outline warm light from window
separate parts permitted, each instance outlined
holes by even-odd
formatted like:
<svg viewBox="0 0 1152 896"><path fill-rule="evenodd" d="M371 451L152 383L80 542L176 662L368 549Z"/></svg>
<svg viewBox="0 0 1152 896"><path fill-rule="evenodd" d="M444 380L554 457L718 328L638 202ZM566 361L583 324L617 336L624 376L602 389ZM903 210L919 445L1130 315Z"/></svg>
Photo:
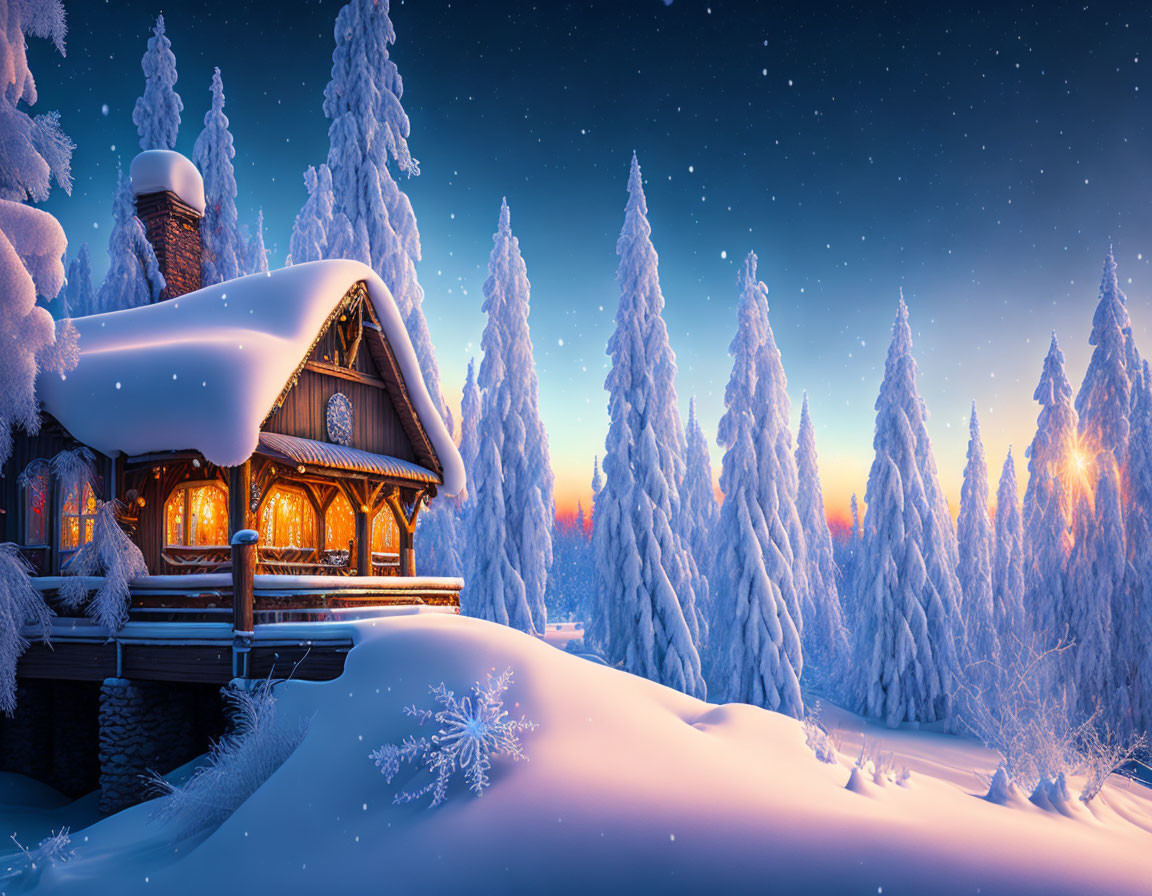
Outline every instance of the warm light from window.
<svg viewBox="0 0 1152 896"><path fill-rule="evenodd" d="M344 494L338 492L328 507L325 516L325 550L348 550L350 541L354 546L355 532L355 518L352 506Z"/></svg>
<svg viewBox="0 0 1152 896"><path fill-rule="evenodd" d="M95 496L90 484L85 483L82 488L82 494L78 487L74 485L65 497L62 509L60 548L64 551L76 550L91 540L97 506Z"/></svg>
<svg viewBox="0 0 1152 896"><path fill-rule="evenodd" d="M311 504L302 491L275 486L269 492L260 511L259 532L259 544L278 547L316 547L316 517Z"/></svg>
<svg viewBox="0 0 1152 896"><path fill-rule="evenodd" d="M227 497L225 490L219 486L212 484L196 486L182 486L173 491L165 505L165 537L167 545L206 546L225 545L229 544Z"/></svg>
<svg viewBox="0 0 1152 896"><path fill-rule="evenodd" d="M377 512L373 520L372 531L372 551L376 553L397 553L399 549L399 531L393 514L390 508L384 507Z"/></svg>

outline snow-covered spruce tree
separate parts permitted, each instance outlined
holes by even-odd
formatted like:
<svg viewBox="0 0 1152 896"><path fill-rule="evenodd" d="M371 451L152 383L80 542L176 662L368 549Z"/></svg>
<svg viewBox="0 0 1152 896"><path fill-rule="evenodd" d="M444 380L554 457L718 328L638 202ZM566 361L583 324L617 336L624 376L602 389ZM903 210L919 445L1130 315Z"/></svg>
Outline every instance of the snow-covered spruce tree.
<svg viewBox="0 0 1152 896"><path fill-rule="evenodd" d="M250 233L244 235L244 274L267 273L269 269L268 258L268 251L265 246L264 237L264 220L262 208L259 208L255 222Z"/></svg>
<svg viewBox="0 0 1152 896"><path fill-rule="evenodd" d="M961 655L967 677L978 685L989 680L991 671L1000 662L1000 647L995 616L992 576L992 557L994 549L994 532L988 509L988 473L976 409L973 401L970 419L970 435L962 484L960 509L957 521L959 558L958 575L961 592L963 629L961 633Z"/></svg>
<svg viewBox="0 0 1152 896"><path fill-rule="evenodd" d="M840 592L842 596L843 613L851 644L854 638L858 615L858 603L856 591L855 573L862 547L862 531L858 508L858 500L855 492L850 497L850 511L851 521L846 548L843 555L843 561L840 565Z"/></svg>
<svg viewBox="0 0 1152 896"><path fill-rule="evenodd" d="M461 429L460 452L469 486L464 495L460 496L461 504L465 503L471 492L471 481L478 451L478 439L481 404L481 394L477 384L474 358L470 358L467 368L466 377L462 392L461 411Z"/></svg>
<svg viewBox="0 0 1152 896"><path fill-rule="evenodd" d="M39 430L40 413L35 394L36 376L42 369L63 372L75 363L68 356L66 342L74 343L75 331L55 325L47 308L37 306L37 295L48 301L56 298L64 283L63 255L66 247L65 233L53 216L22 203L43 201L48 197L52 180L67 193L71 188L71 141L61 132L55 112L33 118L22 108L37 103L36 87L26 59L26 36L49 38L62 54L64 49L65 23L63 5L57 0L49 0L36 4L11 0L0 0L0 11L5 27L0 35L0 53L6 62L0 69L0 330L6 350L0 353L0 465L8 460L12 446L12 429L16 425L33 434Z"/></svg>
<svg viewBox="0 0 1152 896"><path fill-rule="evenodd" d="M790 560L773 539L774 529L765 516L759 480L761 466L757 457L756 406L757 378L768 325L757 279L755 254L750 253L741 269L737 332L729 348L734 361L725 394L726 410L719 423L718 442L725 448L719 484L725 496L716 533L715 595L712 625L711 680L717 700L753 703L800 718L804 713L799 681L802 669L800 634L786 591L792 591Z"/></svg>
<svg viewBox="0 0 1152 896"><path fill-rule="evenodd" d="M715 529L719 519L719 507L714 489L711 463L706 438L696 415L696 404L694 396L690 401L686 435L685 471L681 488L681 517L684 522L685 541L703 580L703 587L696 595L697 603L705 620L711 617L710 598Z"/></svg>
<svg viewBox="0 0 1152 896"><path fill-rule="evenodd" d="M135 207L130 180L120 172L118 179L114 211L114 224L109 237L109 269L97 295L96 305L101 313L135 307L159 301L166 285L153 248L146 235L143 226L135 214Z"/></svg>
<svg viewBox="0 0 1152 896"><path fill-rule="evenodd" d="M228 119L224 111L225 100L219 67L214 70L210 88L211 104L204 118L204 127L195 143L192 157L203 178L206 208L200 226L203 247L201 264L203 285L208 286L234 279L247 272L244 243L241 236L236 205L237 190L233 162L235 152Z"/></svg>
<svg viewBox="0 0 1152 896"><path fill-rule="evenodd" d="M1068 568L1069 634L1070 647L1067 654L1066 680L1074 688L1080 713L1086 718L1098 709L1103 713L1102 721L1111 721L1114 695L1112 656L1112 605L1126 580L1126 547L1121 505L1118 474L1114 457L1109 450L1100 450L1090 468L1090 480L1094 485L1094 507L1091 487L1080 489L1073 517L1073 546Z"/></svg>
<svg viewBox="0 0 1152 896"><path fill-rule="evenodd" d="M93 314L96 310L96 303L92 280L91 264L88 244L84 242L68 266L66 287L61 291L65 296L60 317L78 317Z"/></svg>
<svg viewBox="0 0 1152 896"><path fill-rule="evenodd" d="M296 264L319 260L326 257L329 228L332 220L334 200L331 173L325 163L316 168L310 165L303 176L309 197L295 219L289 247L289 264Z"/></svg>
<svg viewBox="0 0 1152 896"><path fill-rule="evenodd" d="M461 597L462 612L532 632L543 633L546 619L545 600L548 572L552 563L553 481L546 435L538 411L538 387L528 322L530 286L518 242L511 230L509 206L503 201L489 263L489 275L484 284L484 310L488 316L481 342L484 353L478 379L481 396L479 427L482 440L492 439L498 458L499 482L490 478L497 467L480 462L472 492L473 512L496 530L480 532L478 524L469 526L465 546L466 585Z"/></svg>
<svg viewBox="0 0 1152 896"><path fill-rule="evenodd" d="M1001 652L1006 652L1010 644L1027 641L1026 618L1023 605L1024 583L1023 573L1024 563L1023 531L1013 455L1010 448L1002 468L997 493L995 524L995 546L992 569L992 588L995 631L1000 634Z"/></svg>
<svg viewBox="0 0 1152 896"><path fill-rule="evenodd" d="M797 440L796 460L798 476L797 509L801 522L806 549L808 598L802 610L804 669L825 686L837 688L846 670L849 659L849 647L840 598L831 534L825 513L819 474L814 429L810 415L807 394L804 394Z"/></svg>
<svg viewBox="0 0 1152 896"><path fill-rule="evenodd" d="M134 108L132 119L138 130L141 150L174 149L177 139L183 102L174 89L177 79L176 60L165 32L164 18L161 14L156 20L153 37L148 40L147 49L140 63L146 79L145 93L138 98Z"/></svg>
<svg viewBox="0 0 1152 896"><path fill-rule="evenodd" d="M796 502L798 485L792 434L789 426L790 402L786 392L787 382L778 348L770 325L767 287L756 279L756 256L750 252L752 281L761 304L764 323L764 342L757 356L756 393L753 406L756 417L757 460L761 503L771 538L781 552L791 574L790 581L780 581L782 592L798 630L803 630L804 610L809 600L806 547Z"/></svg>
<svg viewBox="0 0 1152 896"><path fill-rule="evenodd" d="M336 44L332 57L331 79L325 90L323 112L331 122L329 129L330 148L327 163L331 173L335 213L347 221L333 220L334 233L329 234L325 256L352 258L369 264L389 287L405 322L430 393L440 412L444 414L438 370L422 308L423 293L414 268L421 256L419 233L411 204L394 179L388 164L393 161L398 171L410 177L419 175L419 166L407 147L411 124L401 104L403 81L388 51L397 38L389 16L389 0L350 0L338 14L334 33Z"/></svg>
<svg viewBox="0 0 1152 896"><path fill-rule="evenodd" d="M1131 432L1128 466L1129 491L1125 519L1130 582L1125 590L1130 603L1118 616L1114 614L1114 676L1118 683L1127 684L1130 692L1131 718L1116 720L1121 736L1152 730L1152 651L1147 650L1152 641L1152 372L1145 361L1141 379L1135 391L1131 421Z"/></svg>
<svg viewBox="0 0 1152 896"><path fill-rule="evenodd" d="M1140 361L1135 346L1124 293L1119 288L1112 250L1110 246L1105 259L1098 304L1094 313L1089 343L1094 349L1075 404L1079 420L1080 450L1085 457L1092 458L1100 450L1111 451L1122 473L1125 467L1130 424L1132 380L1140 377Z"/></svg>
<svg viewBox="0 0 1152 896"><path fill-rule="evenodd" d="M1034 398L1041 405L1035 437L1027 450L1029 477L1022 506L1022 520L1025 542L1025 609L1031 630L1035 632L1040 645L1046 649L1065 639L1068 620L1067 564L1072 545L1070 532L1074 495L1081 471L1077 432L1078 420L1072 400L1072 389L1065 373L1064 356L1053 333Z"/></svg>
<svg viewBox="0 0 1152 896"><path fill-rule="evenodd" d="M857 667L864 680L860 710L893 726L905 721L933 721L951 718L952 695L959 673L954 637L958 585L955 565L951 565L932 490L927 487L922 460L931 450L924 422L925 407L916 387L916 370L906 304L901 296L881 388L876 402L875 457L869 473L862 548L856 572L860 619L856 636Z"/></svg>
<svg viewBox="0 0 1152 896"><path fill-rule="evenodd" d="M699 630L692 580L697 576L678 525L679 499L677 492L684 461L678 450L683 436L677 411L674 385L675 363L662 316L663 302L638 161L632 156L625 221L617 243L619 299L615 329L606 348L613 362L605 384L608 394L609 428L603 465L606 480L595 503L594 532L597 575L596 606L589 621L588 639L612 663L695 696L705 693L696 641Z"/></svg>

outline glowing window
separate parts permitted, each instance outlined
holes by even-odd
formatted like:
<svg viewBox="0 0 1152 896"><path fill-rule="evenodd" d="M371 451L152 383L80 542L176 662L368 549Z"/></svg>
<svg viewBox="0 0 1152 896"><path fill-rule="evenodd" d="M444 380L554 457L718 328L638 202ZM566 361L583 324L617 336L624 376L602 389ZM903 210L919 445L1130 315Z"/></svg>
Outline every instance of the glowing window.
<svg viewBox="0 0 1152 896"><path fill-rule="evenodd" d="M316 547L316 516L311 504L302 491L281 486L274 486L269 492L261 508L259 526L259 544L277 547Z"/></svg>
<svg viewBox="0 0 1152 896"><path fill-rule="evenodd" d="M81 489L73 484L65 497L62 507L60 547L63 552L77 550L92 539L93 528L97 506L95 496L90 484L85 483Z"/></svg>
<svg viewBox="0 0 1152 896"><path fill-rule="evenodd" d="M31 472L22 477L24 502L24 545L47 545L47 524L49 485L49 477L46 464L39 462L37 472Z"/></svg>
<svg viewBox="0 0 1152 896"><path fill-rule="evenodd" d="M348 550L351 541L354 554L355 528L355 517L352 505L343 493L338 492L327 508L325 515L325 550Z"/></svg>
<svg viewBox="0 0 1152 896"><path fill-rule="evenodd" d="M176 488L169 497L165 506L165 543L169 545L202 546L229 545L229 526L226 490L216 484L203 485L183 485Z"/></svg>
<svg viewBox="0 0 1152 896"><path fill-rule="evenodd" d="M384 507L377 512L373 520L372 531L372 551L376 553L399 553L399 532L394 515L389 507Z"/></svg>

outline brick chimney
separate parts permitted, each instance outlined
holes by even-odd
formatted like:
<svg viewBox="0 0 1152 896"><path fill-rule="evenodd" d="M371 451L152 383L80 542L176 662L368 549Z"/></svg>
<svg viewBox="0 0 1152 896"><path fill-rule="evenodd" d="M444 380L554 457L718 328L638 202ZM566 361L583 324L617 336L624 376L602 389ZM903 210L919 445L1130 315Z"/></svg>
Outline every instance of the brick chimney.
<svg viewBox="0 0 1152 896"><path fill-rule="evenodd" d="M138 155L132 162L130 171L137 216L143 224L167 284L161 299L170 299L202 288L201 267L202 247L200 223L205 207L202 179L194 164L181 154L167 150L149 150Z"/></svg>

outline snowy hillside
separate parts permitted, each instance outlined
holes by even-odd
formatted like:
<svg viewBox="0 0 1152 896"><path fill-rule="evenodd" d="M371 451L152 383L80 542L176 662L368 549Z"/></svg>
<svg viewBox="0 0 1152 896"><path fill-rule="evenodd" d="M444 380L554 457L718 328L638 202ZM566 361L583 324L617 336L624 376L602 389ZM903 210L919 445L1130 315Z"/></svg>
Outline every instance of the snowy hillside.
<svg viewBox="0 0 1152 896"><path fill-rule="evenodd" d="M1041 810L1022 799L1006 807L983 800L994 761L980 746L946 735L875 728L830 708L823 718L840 747L835 764L821 763L808 746L800 721L747 705L712 706L654 683L579 659L512 629L461 617L417 615L362 624L343 677L328 683L291 682L279 687L278 721L291 727L310 717L310 731L294 755L221 828L202 842L172 847L168 830L153 819L156 803L139 806L77 831L88 820L84 800L73 823L73 859L46 868L35 893L366 892L636 892L975 893L1146 893L1151 875L1152 791L1115 778L1089 808L1072 798L1069 816ZM415 783L405 770L390 786L368 758L370 750L418 731L401 707L429 704L428 685L443 682L458 692L508 666L516 672L507 708L540 724L521 734L530 762L495 761L490 789L479 799L455 781L444 806L392 805L394 793ZM35 843L48 826L69 823L69 810L51 805L52 796L9 780L0 783L1 818L23 843ZM893 773L879 786L870 774L846 787L865 738L871 756L890 753ZM905 767L912 774L903 785L895 781Z"/></svg>

